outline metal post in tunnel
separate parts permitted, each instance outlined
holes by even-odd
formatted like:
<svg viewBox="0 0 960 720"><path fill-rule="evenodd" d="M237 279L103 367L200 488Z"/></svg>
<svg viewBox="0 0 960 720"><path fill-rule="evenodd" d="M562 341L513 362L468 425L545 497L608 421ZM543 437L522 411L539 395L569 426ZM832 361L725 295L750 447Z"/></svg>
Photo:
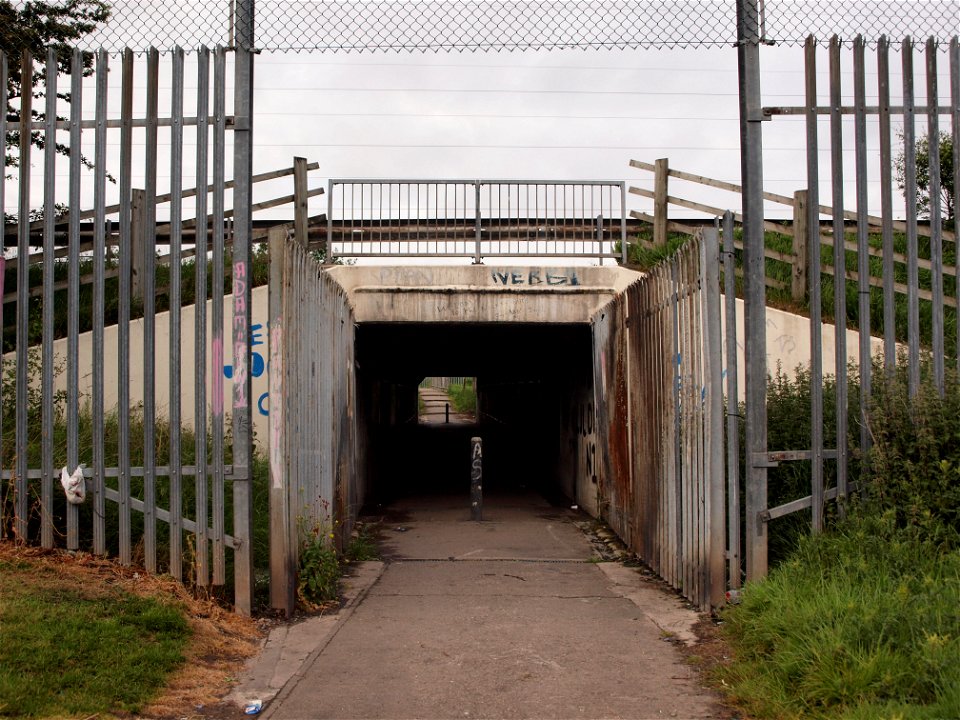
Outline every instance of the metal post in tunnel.
<svg viewBox="0 0 960 720"><path fill-rule="evenodd" d="M483 502L482 493L482 439L479 437L471 437L471 519L475 521L482 521L482 506Z"/></svg>
<svg viewBox="0 0 960 720"><path fill-rule="evenodd" d="M253 597L252 492L251 457L252 453L250 352L249 332L251 313L250 303L251 295L250 276L252 221L252 147L254 36L254 0L237 0L236 7L234 171L235 181L234 197L233 290L233 474L235 559L234 570L235 608L241 614L251 615Z"/></svg>
<svg viewBox="0 0 960 720"><path fill-rule="evenodd" d="M743 191L744 280L746 355L746 445L747 456L746 511L746 571L748 580L758 579L767 573L767 528L760 515L767 505L767 476L766 461L767 439L766 394L765 259L764 255L762 157L762 119L759 51L761 42L760 15L757 0L737 0L737 30L741 148L741 172Z"/></svg>

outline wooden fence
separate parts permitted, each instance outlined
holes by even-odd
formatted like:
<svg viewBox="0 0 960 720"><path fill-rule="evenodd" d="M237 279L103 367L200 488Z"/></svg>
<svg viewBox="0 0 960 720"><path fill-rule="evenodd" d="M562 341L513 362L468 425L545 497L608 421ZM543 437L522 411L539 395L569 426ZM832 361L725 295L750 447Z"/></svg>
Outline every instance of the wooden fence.
<svg viewBox="0 0 960 720"><path fill-rule="evenodd" d="M294 158L294 164L290 167L254 175L251 180L254 185L293 176L295 192L259 202L251 206L254 213L294 204L294 222L282 225L287 229L301 228L301 237L305 237L307 227L322 228L326 221L326 214L308 216L308 199L325 194L324 187L308 188L308 172L319 169L319 162L308 163L305 158ZM142 301L146 259L145 252L147 233L146 219L147 207L145 190L133 189L131 200L131 294ZM122 231L117 223L110 223L110 229L105 234L105 248L108 253L117 254ZM79 252L84 254L93 252L95 231L92 227L85 232L81 230ZM156 245L169 244L172 233L171 223L158 223L156 227ZM192 236L196 240L196 219L187 219L180 224L180 235L187 243ZM233 210L225 209L224 244L229 247L233 241L232 222ZM71 219L69 212L57 217L54 222L55 231L66 235ZM44 220L30 222L30 234L37 234L35 245L41 247ZM254 242L266 242L271 228L253 230L251 238ZM54 251L54 259L59 260L67 258L71 250L65 239L64 244ZM14 241L19 231L18 224L9 224L4 227L4 236ZM29 264L41 263L44 255L43 250L28 254ZM179 255L181 261L196 256L196 249L183 249ZM121 271L119 267L104 270L104 279L118 277ZM77 221L92 220L95 210L80 211ZM169 193L156 196L156 206L170 202L173 196ZM67 279L52 284L53 291L66 290L70 284ZM17 291L3 294L3 304L17 301ZM197 188L182 190L181 199L197 197ZM40 297L44 291L43 286L34 286L29 291L29 297ZM18 264L18 257L6 259L6 270L14 270ZM104 215L119 214L121 205L105 207ZM80 285L94 283L94 274L80 276ZM171 255L156 256L156 264L170 264ZM170 287L157 287L156 297L168 294ZM234 181L224 181L224 189L234 188ZM208 224L207 232L208 240L213 236L214 228ZM233 268L224 267L225 276L229 276ZM215 186L211 185L206 188L207 193L213 192Z"/></svg>
<svg viewBox="0 0 960 720"><path fill-rule="evenodd" d="M726 209L668 194L669 177L737 194L742 194L742 187L736 184L670 168L668 159L664 158L651 163L635 160L630 160L630 167L654 173L654 190L630 187L628 193L654 200L654 215L637 211L630 211L631 217L651 224L653 228L653 246L665 247L669 231L694 236L702 226L669 220L669 206L692 210L716 217L722 216ZM765 283L768 287L782 291L789 291L794 302L802 302L806 299L808 258L811 236L807 220L807 190L798 190L791 196L768 192L763 193L764 200L791 207L793 215L792 221L781 223L770 221L763 222L765 231L791 237L793 242L792 252L785 252L769 247L765 248L765 257L791 266L791 280L790 284L768 276ZM835 239L831 227L821 226L819 233L820 244L833 248ZM880 233L883 220L879 217L867 215L869 233ZM857 253L857 243L844 237L844 247L846 251ZM918 258L918 267L929 271L933 267L929 258ZM860 277L856 270L844 269L846 280L857 281ZM883 288L883 279L878 276L871 276L868 283L873 287ZM894 282L895 292L906 295L908 291L907 284ZM932 301L933 293L921 287L918 292L921 299ZM826 205L819 205L820 214L832 217L834 209ZM844 221L857 221L856 211L843 211ZM905 264L909 261L904 253L894 253L894 262ZM822 263L821 270L828 275L834 276L834 265ZM944 241L955 242L955 232L943 231L942 237ZM956 268L943 266L943 271L946 276L957 277ZM930 227L918 226L918 235L931 237ZM882 249L870 247L870 257L883 258ZM957 308L957 298L944 297L945 306ZM906 223L894 221L893 227L895 231L906 232ZM736 239L735 248L742 250L742 240ZM742 222L742 214L734 213L735 221ZM740 206L741 202L739 196L732 205ZM848 231L855 232L855 226Z"/></svg>

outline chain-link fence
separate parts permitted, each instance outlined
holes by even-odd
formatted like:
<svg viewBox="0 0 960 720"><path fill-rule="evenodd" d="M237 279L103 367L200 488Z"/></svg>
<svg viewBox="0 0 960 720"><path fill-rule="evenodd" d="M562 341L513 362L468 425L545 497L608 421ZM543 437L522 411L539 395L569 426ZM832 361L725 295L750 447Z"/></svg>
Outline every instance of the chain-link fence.
<svg viewBox="0 0 960 720"><path fill-rule="evenodd" d="M267 51L402 51L411 52L663 48L728 45L736 41L735 0L335 0L328 2L284 0L261 0L255 4L256 48ZM236 44L236 0L151 2L147 0L84 0L33 2L0 3L0 41L10 55L24 46L63 41L55 32L65 23L79 26L79 37L64 39L88 49L103 47L109 50L209 46ZM843 0L827 3L816 0L769 0L760 4L763 39L772 44L799 45L809 33L823 38L835 34L850 42L858 33L873 43L883 34L895 43L906 37L948 39L960 29L960 4L955 0L897 1Z"/></svg>

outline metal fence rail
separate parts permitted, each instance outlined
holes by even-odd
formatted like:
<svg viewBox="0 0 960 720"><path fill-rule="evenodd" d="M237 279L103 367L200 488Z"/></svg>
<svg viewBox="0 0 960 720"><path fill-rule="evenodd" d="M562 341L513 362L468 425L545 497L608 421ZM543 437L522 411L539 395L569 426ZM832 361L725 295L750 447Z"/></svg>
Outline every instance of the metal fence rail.
<svg viewBox="0 0 960 720"><path fill-rule="evenodd" d="M330 257L470 257L478 264L485 257L541 257L626 258L626 236L625 183L616 181L398 180L330 180L327 219Z"/></svg>

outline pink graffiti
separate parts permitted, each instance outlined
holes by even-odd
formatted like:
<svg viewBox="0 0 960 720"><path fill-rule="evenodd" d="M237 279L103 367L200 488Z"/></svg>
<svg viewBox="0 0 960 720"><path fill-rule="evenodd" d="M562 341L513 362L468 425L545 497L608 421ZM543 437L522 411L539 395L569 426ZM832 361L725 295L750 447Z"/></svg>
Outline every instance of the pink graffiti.
<svg viewBox="0 0 960 720"><path fill-rule="evenodd" d="M248 338L247 304L245 295L247 291L247 264L243 261L239 261L233 264L233 345L234 389L233 406L237 409L243 409L249 407L249 400L247 392L249 357Z"/></svg>
<svg viewBox="0 0 960 720"><path fill-rule="evenodd" d="M213 413L216 418L223 414L224 396L222 377L220 372L223 367L223 342L222 337L213 337L212 344L212 362L213 370L212 374L213 394Z"/></svg>
<svg viewBox="0 0 960 720"><path fill-rule="evenodd" d="M233 403L235 408L244 408L248 407L248 401L246 389L247 381L247 362L246 353L248 349L245 339L243 340L234 342L234 373L233 377L234 399Z"/></svg>

